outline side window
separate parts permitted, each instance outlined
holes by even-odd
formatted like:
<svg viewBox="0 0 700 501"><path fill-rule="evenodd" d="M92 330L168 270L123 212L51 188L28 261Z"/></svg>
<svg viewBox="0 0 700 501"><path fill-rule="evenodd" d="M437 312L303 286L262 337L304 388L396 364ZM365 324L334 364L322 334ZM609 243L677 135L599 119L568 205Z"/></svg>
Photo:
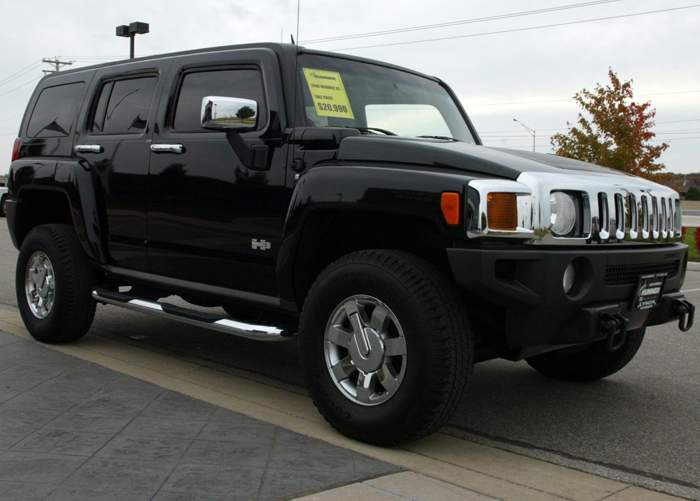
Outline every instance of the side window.
<svg viewBox="0 0 700 501"><path fill-rule="evenodd" d="M59 86L45 88L40 94L29 121L27 133L30 138L64 137L70 135L75 116L82 99L84 85L83 81Z"/></svg>
<svg viewBox="0 0 700 501"><path fill-rule="evenodd" d="M202 99L206 96L217 96L242 98L254 100L258 103L258 116L263 117L267 116L262 79L259 71L251 69L241 69L237 70L226 70L206 71L187 73L184 77L179 94L174 117L173 128L180 132L206 132L201 127L201 109Z"/></svg>
<svg viewBox="0 0 700 501"><path fill-rule="evenodd" d="M114 81L105 83L102 87L90 130L93 132L113 134L136 133L142 132L146 127L157 79L153 76Z"/></svg>

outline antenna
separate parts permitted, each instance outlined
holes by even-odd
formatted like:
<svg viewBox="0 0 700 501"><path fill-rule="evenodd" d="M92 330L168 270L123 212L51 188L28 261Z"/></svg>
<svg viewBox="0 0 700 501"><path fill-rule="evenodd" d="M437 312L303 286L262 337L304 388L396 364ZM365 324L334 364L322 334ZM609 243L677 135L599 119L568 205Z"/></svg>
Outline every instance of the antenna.
<svg viewBox="0 0 700 501"><path fill-rule="evenodd" d="M302 0L298 0L297 17L297 27L296 38L298 42L300 40L299 36L300 16L300 1Z"/></svg>

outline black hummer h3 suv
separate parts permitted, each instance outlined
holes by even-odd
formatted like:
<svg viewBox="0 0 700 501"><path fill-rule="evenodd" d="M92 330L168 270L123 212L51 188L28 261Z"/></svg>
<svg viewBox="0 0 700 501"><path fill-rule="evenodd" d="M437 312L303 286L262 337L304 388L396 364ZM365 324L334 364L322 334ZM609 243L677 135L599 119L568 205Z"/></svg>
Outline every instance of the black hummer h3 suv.
<svg viewBox="0 0 700 501"><path fill-rule="evenodd" d="M155 56L56 73L43 78L31 98L15 145L9 183L8 226L19 255L15 280L19 307L30 334L43 343L76 341L89 330L97 302L142 311L228 333L263 340L298 339L304 375L313 400L324 417L342 433L373 444L393 444L429 434L445 423L457 406L475 362L496 358L525 361L546 376L575 381L597 380L623 368L637 352L647 327L677 320L682 331L691 328L694 310L680 291L686 270L687 247L681 244L681 210L676 191L621 172L557 156L484 147L455 94L439 79L384 63L281 44L254 44ZM160 300L172 294L218 312Z"/></svg>

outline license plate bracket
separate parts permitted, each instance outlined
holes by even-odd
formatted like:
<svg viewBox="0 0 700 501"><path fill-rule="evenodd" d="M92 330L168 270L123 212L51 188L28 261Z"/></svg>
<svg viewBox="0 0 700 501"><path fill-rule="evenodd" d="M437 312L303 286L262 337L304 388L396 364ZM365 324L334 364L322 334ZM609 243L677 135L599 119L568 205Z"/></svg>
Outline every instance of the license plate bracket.
<svg viewBox="0 0 700 501"><path fill-rule="evenodd" d="M645 275L640 276L636 290L633 303L632 308L638 310L645 310L655 307L659 302L663 291L663 287L668 273L657 273L659 274Z"/></svg>

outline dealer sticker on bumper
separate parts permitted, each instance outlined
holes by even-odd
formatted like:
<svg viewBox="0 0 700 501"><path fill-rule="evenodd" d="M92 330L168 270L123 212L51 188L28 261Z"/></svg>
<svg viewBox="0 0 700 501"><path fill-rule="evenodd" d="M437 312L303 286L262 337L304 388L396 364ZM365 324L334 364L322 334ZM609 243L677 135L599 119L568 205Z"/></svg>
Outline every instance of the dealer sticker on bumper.
<svg viewBox="0 0 700 501"><path fill-rule="evenodd" d="M639 282L636 291L633 306L634 309L643 310L651 308L657 305L660 299L666 277L666 273L660 274L640 276Z"/></svg>

